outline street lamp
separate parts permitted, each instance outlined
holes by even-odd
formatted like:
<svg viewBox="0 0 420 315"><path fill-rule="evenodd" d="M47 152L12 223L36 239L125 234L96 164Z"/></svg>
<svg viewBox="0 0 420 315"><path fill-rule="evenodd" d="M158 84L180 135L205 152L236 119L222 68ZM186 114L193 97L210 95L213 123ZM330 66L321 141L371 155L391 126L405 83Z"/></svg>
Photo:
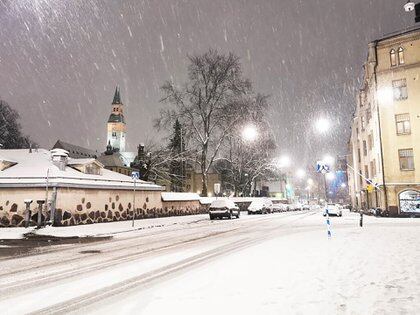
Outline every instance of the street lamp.
<svg viewBox="0 0 420 315"><path fill-rule="evenodd" d="M249 125L245 127L242 132L242 139L248 142L252 142L256 140L258 136L258 132L255 126L253 125Z"/></svg>
<svg viewBox="0 0 420 315"><path fill-rule="evenodd" d="M376 94L378 102L378 103L387 105L392 103L393 101L393 92L392 88L388 87L381 87L383 88L379 88Z"/></svg>
<svg viewBox="0 0 420 315"><path fill-rule="evenodd" d="M326 173L326 179L331 181L335 179L335 174L333 173Z"/></svg>
<svg viewBox="0 0 420 315"><path fill-rule="evenodd" d="M290 166L291 162L289 156L285 155L276 159L275 164L277 168L286 168Z"/></svg>
<svg viewBox="0 0 420 315"><path fill-rule="evenodd" d="M315 123L315 127L318 132L324 134L328 131L330 130L330 125L331 125L329 120L323 117L320 117Z"/></svg>
<svg viewBox="0 0 420 315"><path fill-rule="evenodd" d="M305 177L306 173L304 169L298 169L296 172L296 174L297 178L301 179Z"/></svg>

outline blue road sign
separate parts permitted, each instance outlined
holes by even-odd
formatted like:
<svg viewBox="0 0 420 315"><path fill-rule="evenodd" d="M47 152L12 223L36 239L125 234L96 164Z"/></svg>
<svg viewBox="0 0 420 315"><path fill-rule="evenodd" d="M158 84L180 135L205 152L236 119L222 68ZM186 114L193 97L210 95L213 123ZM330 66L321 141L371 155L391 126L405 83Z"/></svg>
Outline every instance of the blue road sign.
<svg viewBox="0 0 420 315"><path fill-rule="evenodd" d="M140 177L140 173L137 171L133 171L131 174L132 179L138 180Z"/></svg>
<svg viewBox="0 0 420 315"><path fill-rule="evenodd" d="M329 173L330 171L330 166L325 163L321 161L319 161L317 162L316 171L319 173Z"/></svg>

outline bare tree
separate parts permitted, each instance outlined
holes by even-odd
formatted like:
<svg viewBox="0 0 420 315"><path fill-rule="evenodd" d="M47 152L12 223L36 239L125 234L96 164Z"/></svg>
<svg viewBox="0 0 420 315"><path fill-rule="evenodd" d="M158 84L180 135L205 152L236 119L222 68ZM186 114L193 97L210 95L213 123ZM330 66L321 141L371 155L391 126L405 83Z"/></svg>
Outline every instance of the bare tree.
<svg viewBox="0 0 420 315"><path fill-rule="evenodd" d="M243 78L239 59L231 53L227 55L220 54L214 50L210 50L202 55L189 56L188 79L182 87L175 86L173 82L167 82L162 86L163 97L161 101L170 105L171 108L163 110L155 125L160 128L172 125L176 119L186 128L185 136L189 138L189 146L198 152L199 156L196 162L200 166L202 177L202 195L207 196L208 189L207 184L207 178L209 170L218 155L222 145L233 130L239 128L239 124L248 116L253 104L249 97L252 93L250 81Z"/></svg>
<svg viewBox="0 0 420 315"><path fill-rule="evenodd" d="M255 105L251 108L258 109L251 112L247 122L255 125L258 131L258 138L254 141L246 141L238 131L232 133L222 149L223 153L222 157L216 162L215 167L222 176L225 190L229 190L234 191L235 195L240 195L244 196L252 193L251 189L256 183L257 179L273 179L276 175L277 171L273 163L274 154L276 149L276 145L273 133L265 115L268 108L267 96L257 95L254 101Z"/></svg>

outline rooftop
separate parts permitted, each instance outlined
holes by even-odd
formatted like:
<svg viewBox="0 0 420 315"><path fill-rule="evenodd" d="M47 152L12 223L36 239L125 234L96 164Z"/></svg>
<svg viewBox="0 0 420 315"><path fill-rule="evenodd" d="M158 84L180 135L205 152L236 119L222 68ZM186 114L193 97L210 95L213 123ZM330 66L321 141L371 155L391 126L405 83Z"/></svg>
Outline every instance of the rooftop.
<svg viewBox="0 0 420 315"><path fill-rule="evenodd" d="M14 161L16 164L7 168L0 172L0 187L45 187L47 174L48 172L48 181L50 186L65 187L95 188L102 189L110 188L115 189L133 189L134 182L131 177L102 168L101 169L101 175L87 174L79 171L67 165L64 170L60 170L52 161L50 151L43 149L34 150L30 154L28 149L20 149L18 150L0 150L0 161ZM162 190L161 186L140 180L136 182L136 187L140 190ZM99 165L101 165L96 159L70 159L68 165L86 164L95 162Z"/></svg>

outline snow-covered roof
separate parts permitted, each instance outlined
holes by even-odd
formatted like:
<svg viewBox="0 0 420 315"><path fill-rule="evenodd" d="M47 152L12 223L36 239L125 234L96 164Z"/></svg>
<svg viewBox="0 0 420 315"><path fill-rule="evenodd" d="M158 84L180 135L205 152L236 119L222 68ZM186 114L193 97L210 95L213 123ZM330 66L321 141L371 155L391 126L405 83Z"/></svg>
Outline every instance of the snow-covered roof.
<svg viewBox="0 0 420 315"><path fill-rule="evenodd" d="M195 193L175 192L162 192L162 201L198 201L200 200L200 196L199 195Z"/></svg>
<svg viewBox="0 0 420 315"><path fill-rule="evenodd" d="M50 151L43 149L33 150L30 154L28 149L20 149L18 150L0 150L0 160L14 161L18 163L0 172L0 187L20 187L24 186L39 187L45 186L48 171L49 186L73 187L107 189L133 189L134 182L131 177L105 169L101 169L101 175L85 174L67 165L63 171L53 164ZM136 181L136 187L140 190L162 190L162 187L150 182L140 181ZM81 159L80 163L86 163L92 159ZM72 163L77 163L77 159L71 159Z"/></svg>

